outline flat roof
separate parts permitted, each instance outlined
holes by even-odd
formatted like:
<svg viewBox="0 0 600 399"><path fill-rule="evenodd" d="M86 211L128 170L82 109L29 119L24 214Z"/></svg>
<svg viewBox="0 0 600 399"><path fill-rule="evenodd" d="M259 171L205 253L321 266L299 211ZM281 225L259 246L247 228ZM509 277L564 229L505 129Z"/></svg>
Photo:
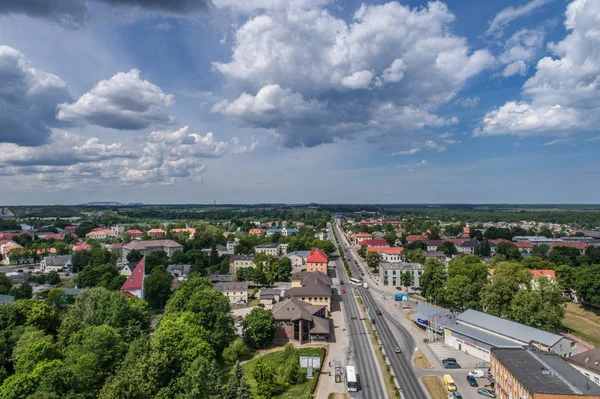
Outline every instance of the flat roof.
<svg viewBox="0 0 600 399"><path fill-rule="evenodd" d="M474 340L479 341L488 345L491 347L496 347L521 348L522 345L513 341L492 334L467 325L459 324L450 324L445 326L445 328L462 335L466 337L472 338Z"/></svg>

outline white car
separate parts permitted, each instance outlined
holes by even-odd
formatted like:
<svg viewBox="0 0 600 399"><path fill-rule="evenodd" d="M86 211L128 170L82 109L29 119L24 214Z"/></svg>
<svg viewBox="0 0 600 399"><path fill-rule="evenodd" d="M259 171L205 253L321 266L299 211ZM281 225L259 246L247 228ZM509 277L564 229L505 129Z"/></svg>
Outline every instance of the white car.
<svg viewBox="0 0 600 399"><path fill-rule="evenodd" d="M485 372L482 370L473 370L468 372L468 375L472 376L476 378L484 378L485 376Z"/></svg>

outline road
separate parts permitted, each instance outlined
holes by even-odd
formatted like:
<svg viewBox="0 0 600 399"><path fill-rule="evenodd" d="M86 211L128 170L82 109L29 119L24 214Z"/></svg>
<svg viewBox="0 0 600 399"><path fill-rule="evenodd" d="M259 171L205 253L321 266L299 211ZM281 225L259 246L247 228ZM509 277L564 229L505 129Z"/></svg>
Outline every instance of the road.
<svg viewBox="0 0 600 399"><path fill-rule="evenodd" d="M371 316L375 319L375 328L377 331L381 342L391 366L391 368L398 381L404 399L422 399L428 397L413 369L412 356L412 350L415 346L414 341L407 330L399 323L395 322L394 317L385 309L378 306L370 290L360 287L359 291ZM354 261L358 262L354 255L353 251L349 250L349 245L337 222L334 224L338 238L342 241L341 245L353 274L360 277L360 272ZM390 319L400 332L400 336L394 336L388 324ZM403 348L402 353L397 354L393 351L397 347ZM378 307L383 315L376 315L375 311Z"/></svg>
<svg viewBox="0 0 600 399"><path fill-rule="evenodd" d="M346 290L346 294L341 294L346 325L346 335L348 346L346 364L355 366L360 388L359 392L353 393L349 393L351 398L372 399L383 399L387 398L383 377L379 366L366 328L361 318L357 302L341 259L336 250L335 255L336 274L339 280L343 283L342 287ZM329 229L329 239L335 243L335 239Z"/></svg>

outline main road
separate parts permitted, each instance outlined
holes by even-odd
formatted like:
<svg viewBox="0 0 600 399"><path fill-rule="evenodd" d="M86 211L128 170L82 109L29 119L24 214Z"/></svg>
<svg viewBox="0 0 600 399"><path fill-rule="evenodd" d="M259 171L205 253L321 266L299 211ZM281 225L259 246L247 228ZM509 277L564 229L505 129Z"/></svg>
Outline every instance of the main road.
<svg viewBox="0 0 600 399"><path fill-rule="evenodd" d="M404 399L422 399L428 397L413 369L412 358L412 350L415 346L414 341L406 329L396 321L392 315L384 309L378 307L372 294L370 290L363 287L358 289L371 317L376 320L374 325L391 366L393 373L397 379ZM341 241L340 244L344 252L347 261L352 271L355 276L360 276L360 272L357 266L359 261L351 249L350 245L339 227L337 220L333 223L338 237ZM388 324L389 321L394 324L400 332L399 336L394 336ZM394 353L397 347L404 348L403 353ZM378 308L382 314L378 316L375 311ZM345 269L343 273L345 276Z"/></svg>
<svg viewBox="0 0 600 399"><path fill-rule="evenodd" d="M355 393L349 393L351 398L370 399L384 399L388 398L385 388L382 373L380 369L367 331L359 311L358 305L340 256L336 251L334 260L336 268L336 274L340 282L340 293L342 288L346 289L346 294L341 294L346 326L346 337L348 344L346 363L348 365L354 365L357 373L360 390ZM336 243L330 228L328 235L330 240L334 243Z"/></svg>

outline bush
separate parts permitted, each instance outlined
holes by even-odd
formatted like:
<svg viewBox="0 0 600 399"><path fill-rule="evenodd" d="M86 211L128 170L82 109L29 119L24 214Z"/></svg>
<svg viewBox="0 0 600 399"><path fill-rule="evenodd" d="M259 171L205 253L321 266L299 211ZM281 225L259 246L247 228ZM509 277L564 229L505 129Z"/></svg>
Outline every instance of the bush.
<svg viewBox="0 0 600 399"><path fill-rule="evenodd" d="M249 356L250 352L249 348L245 344L242 339L238 338L231 342L228 347L224 350L223 355L223 359L228 363L232 364L239 360L241 360Z"/></svg>

